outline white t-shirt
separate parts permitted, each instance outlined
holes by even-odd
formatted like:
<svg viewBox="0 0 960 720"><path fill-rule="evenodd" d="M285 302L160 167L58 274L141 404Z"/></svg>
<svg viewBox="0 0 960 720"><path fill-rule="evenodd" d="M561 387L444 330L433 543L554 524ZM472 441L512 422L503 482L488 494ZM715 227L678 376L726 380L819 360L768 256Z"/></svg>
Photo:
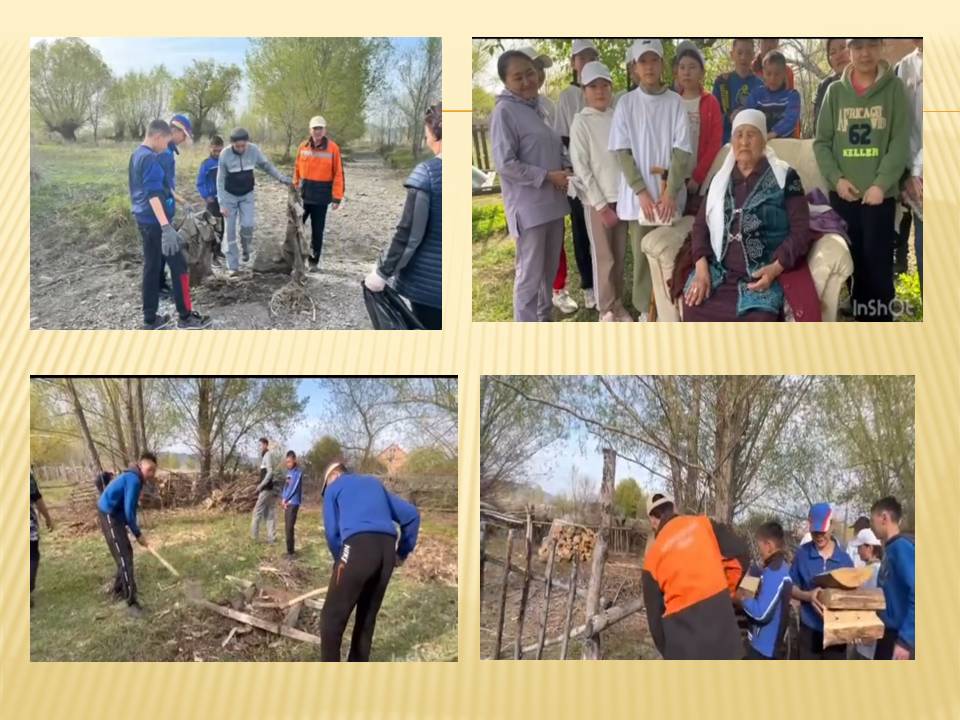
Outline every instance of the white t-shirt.
<svg viewBox="0 0 960 720"><path fill-rule="evenodd" d="M691 170L696 167L698 159L698 150L701 120L700 119L700 103L701 99L698 97L693 99L682 98L687 114L689 122L689 129L690 143L692 151Z"/></svg>
<svg viewBox="0 0 960 720"><path fill-rule="evenodd" d="M629 149L651 196L655 202L659 199L661 176L652 174L653 166L669 168L673 148L692 153L687 113L681 96L669 89L657 94L650 94L639 88L623 96L616 105L610 137L609 150L614 151ZM617 209L619 217L624 220L639 220L641 216L638 198L625 179L621 177ZM686 204L686 187L682 185L675 199L678 215Z"/></svg>
<svg viewBox="0 0 960 720"><path fill-rule="evenodd" d="M559 96L554 117L553 128L561 137L569 137L573 118L585 105L583 91L580 86L571 84Z"/></svg>

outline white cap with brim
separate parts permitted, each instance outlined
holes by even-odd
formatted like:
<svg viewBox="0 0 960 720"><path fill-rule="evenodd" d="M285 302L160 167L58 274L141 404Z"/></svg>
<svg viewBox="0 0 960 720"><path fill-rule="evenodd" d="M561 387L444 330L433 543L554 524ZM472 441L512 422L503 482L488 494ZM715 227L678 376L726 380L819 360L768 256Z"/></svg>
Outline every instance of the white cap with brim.
<svg viewBox="0 0 960 720"><path fill-rule="evenodd" d="M526 55L536 64L545 69L552 67L553 63L552 59L548 56L544 54L538 54L534 48L530 46L525 46L517 49L518 51Z"/></svg>
<svg viewBox="0 0 960 720"><path fill-rule="evenodd" d="M673 498L666 494L660 493L656 493L647 499L646 508L646 512L648 516L656 509L667 504L673 504L674 502Z"/></svg>
<svg viewBox="0 0 960 720"><path fill-rule="evenodd" d="M314 116L310 119L309 128L311 129L321 127L325 128L327 124L326 119L322 116L318 115Z"/></svg>
<svg viewBox="0 0 960 720"><path fill-rule="evenodd" d="M582 86L586 86L599 79L603 79L612 83L611 75L608 68L602 63L598 61L592 61L584 65L580 75L580 82Z"/></svg>
<svg viewBox="0 0 960 720"><path fill-rule="evenodd" d="M850 547L858 547L862 545L882 546L882 543L872 530L869 528L865 528L858 532L857 536L849 542Z"/></svg>
<svg viewBox="0 0 960 720"><path fill-rule="evenodd" d="M758 129L766 141L767 137L767 126L766 117L761 111L754 109L741 109L733 118L731 129L731 135L739 127L743 125L749 125Z"/></svg>
<svg viewBox="0 0 960 720"><path fill-rule="evenodd" d="M633 61L637 61L644 54L648 52L652 52L662 59L664 55L662 43L659 39L638 39L631 45L630 56Z"/></svg>
<svg viewBox="0 0 960 720"><path fill-rule="evenodd" d="M591 41L584 39L573 39L572 46L571 56L574 56L586 50L592 50L596 53L596 49Z"/></svg>

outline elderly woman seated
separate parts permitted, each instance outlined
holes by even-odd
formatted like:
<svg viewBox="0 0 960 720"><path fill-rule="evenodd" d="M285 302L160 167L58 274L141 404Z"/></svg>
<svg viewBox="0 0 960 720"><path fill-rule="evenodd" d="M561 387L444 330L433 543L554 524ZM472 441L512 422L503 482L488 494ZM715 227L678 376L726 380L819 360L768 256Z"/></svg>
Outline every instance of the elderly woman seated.
<svg viewBox="0 0 960 720"><path fill-rule="evenodd" d="M768 148L765 116L758 110L742 110L734 117L730 153L710 184L705 202L701 205L692 230L692 259L695 265L684 286L683 317L684 322L711 321L776 321L783 318L784 294L778 277L805 260L810 244L809 209L799 175Z"/></svg>

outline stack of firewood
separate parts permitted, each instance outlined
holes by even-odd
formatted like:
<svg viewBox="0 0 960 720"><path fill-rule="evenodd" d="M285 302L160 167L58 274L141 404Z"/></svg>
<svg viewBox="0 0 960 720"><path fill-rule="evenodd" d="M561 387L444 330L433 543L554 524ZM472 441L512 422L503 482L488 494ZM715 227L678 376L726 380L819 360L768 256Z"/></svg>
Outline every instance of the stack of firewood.
<svg viewBox="0 0 960 720"><path fill-rule="evenodd" d="M817 586L822 588L819 598L824 607L824 648L833 645L874 641L883 637L884 627L876 611L886 609L882 589L861 587L871 576L872 568L844 568L820 575L814 579Z"/></svg>
<svg viewBox="0 0 960 720"><path fill-rule="evenodd" d="M596 533L588 528L554 520L549 532L542 542L538 554L541 560L545 561L549 558L551 541L556 541L556 560L569 561L578 555L581 562L589 560L592 555L596 539Z"/></svg>
<svg viewBox="0 0 960 720"><path fill-rule="evenodd" d="M228 509L240 512L252 511L257 499L257 479L253 477L242 477L220 488L213 489L208 497L203 501L202 506L206 509Z"/></svg>

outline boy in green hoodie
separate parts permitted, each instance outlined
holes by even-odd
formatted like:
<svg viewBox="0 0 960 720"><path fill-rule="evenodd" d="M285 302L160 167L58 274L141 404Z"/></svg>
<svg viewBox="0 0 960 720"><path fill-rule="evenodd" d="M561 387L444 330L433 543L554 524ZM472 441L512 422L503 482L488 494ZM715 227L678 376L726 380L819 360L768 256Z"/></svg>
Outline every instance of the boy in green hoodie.
<svg viewBox="0 0 960 720"><path fill-rule="evenodd" d="M839 81L829 87L818 119L814 150L819 168L830 189L830 203L846 222L854 266L852 299L855 319L865 321L892 321L891 304L895 296L893 280L893 251L895 239L895 213L900 181L908 164L911 119L903 83L881 57L883 42L877 38L848 39L851 61Z"/></svg>

